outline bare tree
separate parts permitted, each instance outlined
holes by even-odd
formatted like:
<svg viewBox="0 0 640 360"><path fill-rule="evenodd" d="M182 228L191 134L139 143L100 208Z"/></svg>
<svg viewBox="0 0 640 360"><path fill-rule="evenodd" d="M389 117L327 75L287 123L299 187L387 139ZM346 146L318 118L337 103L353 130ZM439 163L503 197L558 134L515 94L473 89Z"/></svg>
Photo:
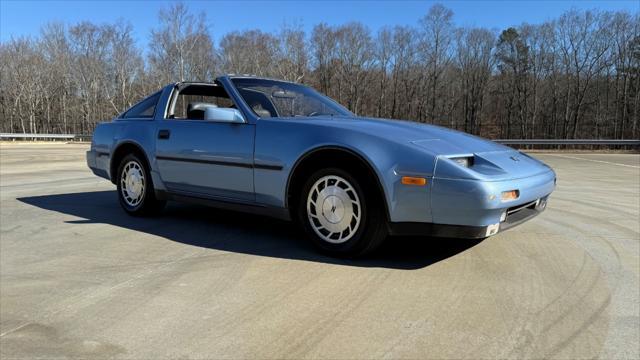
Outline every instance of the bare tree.
<svg viewBox="0 0 640 360"><path fill-rule="evenodd" d="M53 23L43 26L39 35L31 38L16 38L0 43L0 131L89 133L98 121L109 119L128 108L142 97L170 82L188 80L211 81L221 72L262 75L310 84L337 100L359 115L397 118L434 123L489 137L565 138L588 137L627 138L640 136L640 13L571 10L542 24L521 24L497 33L484 28L456 28L453 23L453 12L441 5L432 6L416 26L385 27L373 33L360 22L338 25L316 24L308 36L300 26L285 26L275 33L251 30L222 34L217 47L203 14L192 14L184 3L176 3L161 11L144 53L133 37L133 27L124 21L102 24L83 22L73 24Z"/></svg>
<svg viewBox="0 0 640 360"><path fill-rule="evenodd" d="M301 27L288 27L286 26L282 28L278 37L278 47L276 65L279 77L289 81L302 82L307 74L308 64L308 46L305 38L305 34Z"/></svg>
<svg viewBox="0 0 640 360"><path fill-rule="evenodd" d="M507 114L505 119L506 123L505 129L507 138L511 136L511 126L515 115L520 125L520 136L525 136L527 127L527 91L526 82L529 70L529 48L515 28L510 28L502 32L498 40L496 52L496 57L498 61L498 68L503 78L502 92L507 98L506 108Z"/></svg>
<svg viewBox="0 0 640 360"><path fill-rule="evenodd" d="M575 138L578 132L579 121L582 117L583 107L589 86L594 77L598 74L605 65L601 60L609 48L609 19L600 13L595 13L590 11L582 12L571 10L560 17L558 24L558 34L566 72L571 77L572 83L568 92L571 97L566 104L564 132L565 136Z"/></svg>
<svg viewBox="0 0 640 360"><path fill-rule="evenodd" d="M347 107L357 115L360 109L364 85L368 80L373 63L373 46L369 30L363 25L359 23L350 23L337 29L337 37L336 56L339 63L337 68L340 76L340 80L344 82L345 86Z"/></svg>
<svg viewBox="0 0 640 360"><path fill-rule="evenodd" d="M421 47L426 63L426 70L428 74L429 90L428 98L429 102L428 111L426 115L432 120L438 116L436 112L436 104L438 97L439 87L441 75L448 65L451 58L451 48L453 32L454 29L452 24L453 12L449 9L440 4L433 5L426 15L420 21L423 33L423 38L421 43Z"/></svg>
<svg viewBox="0 0 640 360"><path fill-rule="evenodd" d="M109 73L114 75L110 79L106 88L107 96L112 107L118 113L122 112L131 106L135 99L134 88L135 83L142 75L144 63L139 49L136 48L131 34L133 29L130 24L119 22L112 28L110 57L107 65Z"/></svg>
<svg viewBox="0 0 640 360"><path fill-rule="evenodd" d="M376 116L381 117L387 114L385 105L388 79L389 78L388 74L389 68L393 60L393 33L391 29L387 28L383 28L378 33L375 48L375 60L378 66L378 72L379 83Z"/></svg>
<svg viewBox="0 0 640 360"><path fill-rule="evenodd" d="M240 32L233 32L224 36L221 41L220 46L220 51L223 63L223 69L227 72L239 74L249 74L265 76L276 76L277 72L276 67L276 61L278 50L278 41L275 36L258 30L251 30Z"/></svg>
<svg viewBox="0 0 640 360"><path fill-rule="evenodd" d="M393 47L394 59L392 67L392 92L391 117L395 118L400 117L408 118L410 111L410 107L406 104L412 99L408 97L414 95L416 87L415 84L419 79L411 74L415 72L417 53L417 35L416 30L408 27L395 27L393 37Z"/></svg>
<svg viewBox="0 0 640 360"><path fill-rule="evenodd" d="M335 71L332 65L336 57L337 39L336 32L326 24L322 23L314 26L311 38L311 44L313 64L318 81L320 91L331 95L330 90L332 88Z"/></svg>
<svg viewBox="0 0 640 360"><path fill-rule="evenodd" d="M182 81L191 80L205 80L212 72L214 61L213 43L206 26L206 17L203 12L197 16L192 15L184 3L178 2L166 9L160 11L159 16L160 27L152 31L152 41L150 45L150 52L149 61L154 73L158 76L158 83L162 84L174 80Z"/></svg>
<svg viewBox="0 0 640 360"><path fill-rule="evenodd" d="M459 30L456 47L456 64L459 69L460 82L464 123L464 130L471 133L479 133L481 124L481 113L483 109L485 92L490 79L494 64L492 52L495 41L495 35L488 30L476 28Z"/></svg>

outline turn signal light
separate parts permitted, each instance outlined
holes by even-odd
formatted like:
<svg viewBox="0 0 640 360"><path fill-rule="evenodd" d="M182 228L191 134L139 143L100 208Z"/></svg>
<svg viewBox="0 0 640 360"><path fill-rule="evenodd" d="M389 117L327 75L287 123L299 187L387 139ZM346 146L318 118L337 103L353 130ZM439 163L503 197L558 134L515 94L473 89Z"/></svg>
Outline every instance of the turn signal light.
<svg viewBox="0 0 640 360"><path fill-rule="evenodd" d="M425 178L404 176L401 180L403 185L426 186L427 182Z"/></svg>
<svg viewBox="0 0 640 360"><path fill-rule="evenodd" d="M502 192L501 196L501 200L504 201L509 201L517 199L519 196L519 190L513 190L509 191L506 191Z"/></svg>

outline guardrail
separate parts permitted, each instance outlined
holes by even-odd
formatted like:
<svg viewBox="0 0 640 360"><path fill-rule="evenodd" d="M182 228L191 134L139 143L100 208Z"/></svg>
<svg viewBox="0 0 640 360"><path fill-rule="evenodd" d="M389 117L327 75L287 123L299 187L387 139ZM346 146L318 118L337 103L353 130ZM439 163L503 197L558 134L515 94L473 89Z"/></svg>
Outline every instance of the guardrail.
<svg viewBox="0 0 640 360"><path fill-rule="evenodd" d="M640 146L640 139L623 140L603 139L498 139L493 141L506 145L592 145L599 146L597 145L610 146Z"/></svg>
<svg viewBox="0 0 640 360"><path fill-rule="evenodd" d="M18 133L0 133L0 138L3 139L61 139L72 140L77 136L74 134L40 134Z"/></svg>
<svg viewBox="0 0 640 360"><path fill-rule="evenodd" d="M89 140L93 137L91 135L69 134L42 134L34 133L36 134L28 133L0 133L0 140L56 140L79 141L84 141Z"/></svg>
<svg viewBox="0 0 640 360"><path fill-rule="evenodd" d="M548 145L553 146L576 145L603 146L627 146L631 147L640 146L640 139L619 140L607 139L498 139L493 141L506 145ZM13 140L19 139L32 140L56 140L79 141L91 141L92 135L72 134L40 134L18 133L0 133L0 140L6 139Z"/></svg>

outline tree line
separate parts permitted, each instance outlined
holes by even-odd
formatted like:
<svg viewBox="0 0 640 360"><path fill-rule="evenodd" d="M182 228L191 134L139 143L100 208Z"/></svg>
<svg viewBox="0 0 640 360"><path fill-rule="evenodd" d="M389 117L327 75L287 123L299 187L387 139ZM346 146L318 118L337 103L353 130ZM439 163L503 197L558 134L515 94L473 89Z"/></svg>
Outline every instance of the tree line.
<svg viewBox="0 0 640 360"><path fill-rule="evenodd" d="M75 24L51 23L43 26L38 36L14 38L0 44L0 132L89 134L98 122L109 120L160 87L175 81L211 81L223 73L252 74L305 83L332 97L358 115L409 120L440 125L492 138L640 138L640 14L573 9L542 24L523 24L502 30L455 26L453 12L441 4L432 6L415 26L384 27L374 32L362 23L354 22L336 26L317 23L308 34L299 26L284 26L274 34L258 30L236 31L224 34L216 44L207 24L206 13L194 14L181 2L159 11L157 28L152 29L147 47L143 50L134 42L132 25L124 21L102 24L83 22Z"/></svg>

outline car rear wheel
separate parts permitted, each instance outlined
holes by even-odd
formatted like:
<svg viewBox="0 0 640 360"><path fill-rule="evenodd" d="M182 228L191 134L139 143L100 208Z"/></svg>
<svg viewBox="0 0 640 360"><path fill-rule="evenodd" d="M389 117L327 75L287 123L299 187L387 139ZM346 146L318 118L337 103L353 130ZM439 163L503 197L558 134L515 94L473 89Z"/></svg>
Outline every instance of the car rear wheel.
<svg viewBox="0 0 640 360"><path fill-rule="evenodd" d="M129 154L122 159L118 168L117 189L120 204L126 212L132 215L144 215L155 214L164 208L166 202L156 199L152 181L149 171L142 160L135 154Z"/></svg>
<svg viewBox="0 0 640 360"><path fill-rule="evenodd" d="M360 256L372 251L380 245L386 237L387 231L385 216L382 205L377 195L371 185L357 179L346 171L336 168L318 170L310 177L304 186L299 201L298 208L299 220L311 241L323 251L336 256Z"/></svg>

